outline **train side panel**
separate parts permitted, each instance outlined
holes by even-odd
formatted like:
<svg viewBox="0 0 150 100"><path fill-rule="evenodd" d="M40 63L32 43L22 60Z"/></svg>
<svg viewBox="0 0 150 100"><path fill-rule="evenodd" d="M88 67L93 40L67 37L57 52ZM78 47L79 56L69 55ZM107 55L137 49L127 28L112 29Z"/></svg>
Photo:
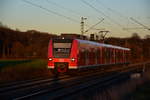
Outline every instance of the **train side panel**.
<svg viewBox="0 0 150 100"><path fill-rule="evenodd" d="M52 40L49 41L48 52L48 68L54 68L54 64L52 60L53 60L53 49Z"/></svg>
<svg viewBox="0 0 150 100"><path fill-rule="evenodd" d="M71 49L70 60L69 65L69 69L77 69L78 67L78 63L77 65L78 61L78 57L77 59L78 51L78 41L77 40L73 40Z"/></svg>

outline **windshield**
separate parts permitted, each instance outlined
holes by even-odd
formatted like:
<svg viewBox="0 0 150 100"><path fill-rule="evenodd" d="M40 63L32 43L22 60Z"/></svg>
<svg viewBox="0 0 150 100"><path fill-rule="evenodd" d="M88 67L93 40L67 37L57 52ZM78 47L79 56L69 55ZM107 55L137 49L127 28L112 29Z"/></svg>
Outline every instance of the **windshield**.
<svg viewBox="0 0 150 100"><path fill-rule="evenodd" d="M53 56L56 58L68 58L70 55L71 47L71 43L62 43L54 42L53 45Z"/></svg>

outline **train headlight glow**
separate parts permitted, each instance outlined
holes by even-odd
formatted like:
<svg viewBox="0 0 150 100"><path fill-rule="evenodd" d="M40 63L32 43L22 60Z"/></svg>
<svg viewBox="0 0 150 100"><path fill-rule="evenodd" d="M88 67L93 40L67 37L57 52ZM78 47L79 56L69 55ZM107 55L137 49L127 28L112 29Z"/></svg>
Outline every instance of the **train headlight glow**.
<svg viewBox="0 0 150 100"><path fill-rule="evenodd" d="M54 59L50 58L49 57L49 61L52 61Z"/></svg>
<svg viewBox="0 0 150 100"><path fill-rule="evenodd" d="M71 58L71 61L75 61L75 58Z"/></svg>

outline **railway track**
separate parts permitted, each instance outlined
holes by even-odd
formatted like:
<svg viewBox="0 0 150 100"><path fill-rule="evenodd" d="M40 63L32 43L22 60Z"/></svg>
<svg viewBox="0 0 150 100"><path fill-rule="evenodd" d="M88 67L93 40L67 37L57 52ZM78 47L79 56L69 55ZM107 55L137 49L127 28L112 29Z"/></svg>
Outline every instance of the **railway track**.
<svg viewBox="0 0 150 100"><path fill-rule="evenodd" d="M8 99L13 100L11 99L19 95L25 95L26 93L30 93L32 91L37 89L41 86L42 87L47 87L48 84L53 82L55 81L62 80L69 77L70 76L62 76L58 78L45 78L47 79L43 78L30 80L20 82L16 82L9 84L1 86L0 91L0 98L2 98L2 100L5 99L3 100L7 99L6 100Z"/></svg>
<svg viewBox="0 0 150 100"><path fill-rule="evenodd" d="M92 76L82 77L78 77L78 78L74 80L64 81L66 82L62 82L56 83L58 84L54 86L56 87L52 87L42 90L26 95L19 97L18 97L13 100L25 100L23 99L27 100L25 99L31 100L29 99L36 100L42 100L42 99L46 100L63 99L70 98L75 95L77 95L78 92L83 91L86 89L90 88L88 87L98 86L96 85L101 85L101 87L109 85L121 79L123 79L127 76L125 74L121 73L110 73L106 75L94 74Z"/></svg>
<svg viewBox="0 0 150 100"><path fill-rule="evenodd" d="M47 79L52 77L38 77L40 78L35 78L27 80L21 81L17 81L4 83L0 83L0 89L3 88L16 85L17 86L19 84L23 84L35 81L37 81Z"/></svg>
<svg viewBox="0 0 150 100"><path fill-rule="evenodd" d="M84 74L84 76L78 75L73 77L67 76L63 76L56 78L50 79L38 80L31 82L33 81L29 82L27 81L28 83L18 84L12 86L6 87L1 88L0 91L0 98L2 98L2 100L11 100L16 98L17 99L21 99L25 97L29 97L33 95L42 94L40 93L45 93L50 90L51 90L52 93L53 91L61 89L64 86L61 84L69 84L73 82L79 81L84 79L88 79L89 77L93 77L93 76L89 74L90 75ZM93 74L99 75L97 74L103 74L98 72Z"/></svg>

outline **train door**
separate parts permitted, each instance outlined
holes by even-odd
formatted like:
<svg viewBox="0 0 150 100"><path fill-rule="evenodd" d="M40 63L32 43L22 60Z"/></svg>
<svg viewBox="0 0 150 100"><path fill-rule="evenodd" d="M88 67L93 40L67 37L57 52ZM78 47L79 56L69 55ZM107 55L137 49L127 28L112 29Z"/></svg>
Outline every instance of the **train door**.
<svg viewBox="0 0 150 100"><path fill-rule="evenodd" d="M131 62L129 61L130 59L130 51L126 51L126 56L127 62Z"/></svg>
<svg viewBox="0 0 150 100"><path fill-rule="evenodd" d="M89 65L92 65L93 59L93 51L91 47L89 50Z"/></svg>
<svg viewBox="0 0 150 100"><path fill-rule="evenodd" d="M102 55L103 57L102 52L102 47L99 48L100 52L100 63L98 64L103 64L103 59Z"/></svg>
<svg viewBox="0 0 150 100"><path fill-rule="evenodd" d="M119 63L122 63L122 50L119 50Z"/></svg>
<svg viewBox="0 0 150 100"><path fill-rule="evenodd" d="M120 59L121 57L120 63L122 63L123 59L123 53L121 49L120 51Z"/></svg>
<svg viewBox="0 0 150 100"><path fill-rule="evenodd" d="M118 51L118 56L119 60L118 58L118 63L121 63L121 53L119 49Z"/></svg>
<svg viewBox="0 0 150 100"><path fill-rule="evenodd" d="M101 52L99 47L96 51L97 60L96 64L100 64L101 62Z"/></svg>
<svg viewBox="0 0 150 100"><path fill-rule="evenodd" d="M105 51L105 47L102 47L102 64L105 64L105 58L106 60Z"/></svg>
<svg viewBox="0 0 150 100"><path fill-rule="evenodd" d="M95 49L93 47L91 50L91 63L92 65L95 64L95 57L96 59L95 53Z"/></svg>
<svg viewBox="0 0 150 100"><path fill-rule="evenodd" d="M124 63L124 50L122 50L122 63Z"/></svg>
<svg viewBox="0 0 150 100"><path fill-rule="evenodd" d="M87 48L85 50L85 65L88 65L89 63L89 52Z"/></svg>
<svg viewBox="0 0 150 100"><path fill-rule="evenodd" d="M106 55L106 63L109 64L110 64L110 58L111 60L110 53L110 49L108 48L106 48L106 53L105 51Z"/></svg>
<svg viewBox="0 0 150 100"><path fill-rule="evenodd" d="M118 49L115 49L115 62L117 65L118 61Z"/></svg>
<svg viewBox="0 0 150 100"><path fill-rule="evenodd" d="M115 53L115 49L113 49L113 64L115 64L115 55L116 57Z"/></svg>
<svg viewBox="0 0 150 100"><path fill-rule="evenodd" d="M113 64L113 60L114 56L113 52L113 48L109 49L111 50L111 55L110 53L111 57L111 62L109 63Z"/></svg>
<svg viewBox="0 0 150 100"><path fill-rule="evenodd" d="M81 66L83 61L82 60L82 50L80 46L79 47L78 61L78 65Z"/></svg>
<svg viewBox="0 0 150 100"><path fill-rule="evenodd" d="M127 51L123 50L123 63L127 62L126 61L125 52Z"/></svg>
<svg viewBox="0 0 150 100"><path fill-rule="evenodd" d="M79 53L80 57L79 55L80 60L79 58L80 65L85 65L86 56L85 51L83 48L80 50L80 55Z"/></svg>
<svg viewBox="0 0 150 100"><path fill-rule="evenodd" d="M126 61L126 50L124 50L124 64Z"/></svg>

